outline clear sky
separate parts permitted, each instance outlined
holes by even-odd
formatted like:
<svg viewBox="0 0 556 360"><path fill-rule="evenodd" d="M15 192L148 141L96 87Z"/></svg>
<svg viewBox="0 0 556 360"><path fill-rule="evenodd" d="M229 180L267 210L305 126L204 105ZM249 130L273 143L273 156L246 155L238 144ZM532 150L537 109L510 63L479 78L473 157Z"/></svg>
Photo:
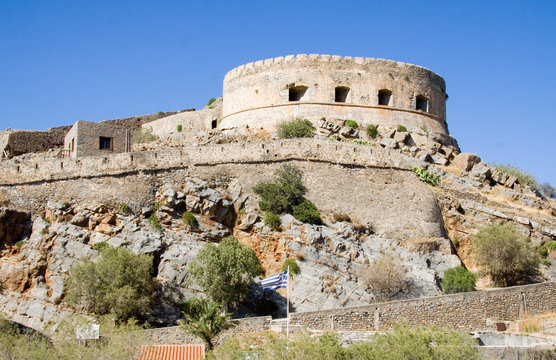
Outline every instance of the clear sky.
<svg viewBox="0 0 556 360"><path fill-rule="evenodd" d="M487 162L511 163L535 175L539 181L556 185L556 165L554 146L556 139L556 0L486 1L327 1L154 1L132 0L56 1L0 0L0 128L39 129L72 124L77 120L96 121L193 107L202 108L211 97L221 96L223 76L231 69L247 62L291 54L310 53L383 58L416 64L429 68L446 79L448 92L447 115L450 132L458 140L462 151L477 153Z"/></svg>

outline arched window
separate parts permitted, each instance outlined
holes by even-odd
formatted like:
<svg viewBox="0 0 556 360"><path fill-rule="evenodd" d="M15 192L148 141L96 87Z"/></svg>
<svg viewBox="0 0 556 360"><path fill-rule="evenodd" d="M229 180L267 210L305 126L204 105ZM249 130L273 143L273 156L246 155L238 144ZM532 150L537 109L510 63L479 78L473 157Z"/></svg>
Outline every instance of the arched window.
<svg viewBox="0 0 556 360"><path fill-rule="evenodd" d="M427 112L428 112L429 101L428 98L422 95L417 95L416 99L415 108L417 110L421 110Z"/></svg>
<svg viewBox="0 0 556 360"><path fill-rule="evenodd" d="M296 86L289 89L289 101L299 101L302 99L306 92L308 88L307 86Z"/></svg>
<svg viewBox="0 0 556 360"><path fill-rule="evenodd" d="M391 91L387 89L383 89L378 91L378 105L385 106L392 106L393 104L393 100L392 91Z"/></svg>
<svg viewBox="0 0 556 360"><path fill-rule="evenodd" d="M350 90L350 88L348 87L340 86L335 88L335 102L346 102L348 94Z"/></svg>

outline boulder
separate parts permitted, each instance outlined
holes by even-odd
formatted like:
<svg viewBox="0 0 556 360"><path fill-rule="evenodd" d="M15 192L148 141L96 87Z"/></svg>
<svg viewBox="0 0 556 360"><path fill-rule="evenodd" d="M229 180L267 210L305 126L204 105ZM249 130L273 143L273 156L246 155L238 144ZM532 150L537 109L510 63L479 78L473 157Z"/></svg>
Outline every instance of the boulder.
<svg viewBox="0 0 556 360"><path fill-rule="evenodd" d="M386 137L385 137L380 140L379 144L386 148L397 149L398 145L398 144L394 139Z"/></svg>
<svg viewBox="0 0 556 360"><path fill-rule="evenodd" d="M465 171L470 171L473 167L475 165L481 162L481 161L480 157L475 154L469 153L459 153L454 159L452 163L453 166L460 170Z"/></svg>
<svg viewBox="0 0 556 360"><path fill-rule="evenodd" d="M407 132L404 132L396 131L394 136L393 138L396 142L405 144L408 137L409 136Z"/></svg>
<svg viewBox="0 0 556 360"><path fill-rule="evenodd" d="M247 213L243 218L241 223L238 228L240 230L245 231L249 231L252 227L258 220L259 218L258 214L254 213Z"/></svg>

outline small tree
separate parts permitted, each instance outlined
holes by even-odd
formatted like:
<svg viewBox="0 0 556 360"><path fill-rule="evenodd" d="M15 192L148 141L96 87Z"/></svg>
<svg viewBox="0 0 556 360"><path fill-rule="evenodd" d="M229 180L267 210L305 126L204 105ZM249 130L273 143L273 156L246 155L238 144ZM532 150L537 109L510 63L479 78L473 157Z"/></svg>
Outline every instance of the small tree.
<svg viewBox="0 0 556 360"><path fill-rule="evenodd" d="M527 242L526 238L515 230L511 224L507 223L503 225L491 225L484 227L475 235L471 249L471 257L482 270L482 273L491 277L494 284L498 286L509 286L522 281L525 276L534 274L538 266L539 260L534 250Z"/></svg>
<svg viewBox="0 0 556 360"><path fill-rule="evenodd" d="M262 266L254 251L241 243L233 236L229 236L222 239L218 245L210 243L205 245L199 252L197 256L189 265L189 272L197 284L214 300L225 304L230 303L236 303L245 299L249 292L249 287L254 277L264 274Z"/></svg>
<svg viewBox="0 0 556 360"><path fill-rule="evenodd" d="M260 210L273 212L277 214L284 213L291 213L294 206L302 202L305 188L302 182L302 175L300 169L293 165L285 164L280 167L275 173L275 178L269 182L262 182L256 185L253 189L262 198L259 204Z"/></svg>
<svg viewBox="0 0 556 360"><path fill-rule="evenodd" d="M145 314L149 312L151 300L156 290L156 283L152 278L153 264L152 256L146 255L137 255L130 251L123 248L105 247L101 250L100 260L96 263L89 261L77 263L71 269L67 284L69 291L67 297L68 302L78 308L100 315L111 313L123 320L133 318L144 318Z"/></svg>
<svg viewBox="0 0 556 360"><path fill-rule="evenodd" d="M298 275L301 273L301 269L297 263L294 259L286 259L283 263L281 269L281 271L286 271L289 267L289 271L290 273L289 275L292 279L294 275Z"/></svg>
<svg viewBox="0 0 556 360"><path fill-rule="evenodd" d="M392 255L387 255L373 262L367 267L361 267L359 271L359 275L378 301L388 301L393 299L404 291L408 289L409 285L405 267L397 262Z"/></svg>
<svg viewBox="0 0 556 360"><path fill-rule="evenodd" d="M201 298L192 298L182 304L181 309L186 320L180 325L182 329L202 339L206 344L208 350L211 350L215 347L212 341L218 334L235 326L237 322L232 321L229 314L223 309L221 304Z"/></svg>
<svg viewBox="0 0 556 360"><path fill-rule="evenodd" d="M452 268L445 271L444 276L441 283L442 289L445 294L473 291L475 290L476 278L475 274L461 266L457 266L459 267Z"/></svg>
<svg viewBox="0 0 556 360"><path fill-rule="evenodd" d="M296 138L311 137L315 134L315 129L311 122L307 119L300 117L295 118L295 119L278 124L278 131L277 133L279 138L289 139L290 138Z"/></svg>

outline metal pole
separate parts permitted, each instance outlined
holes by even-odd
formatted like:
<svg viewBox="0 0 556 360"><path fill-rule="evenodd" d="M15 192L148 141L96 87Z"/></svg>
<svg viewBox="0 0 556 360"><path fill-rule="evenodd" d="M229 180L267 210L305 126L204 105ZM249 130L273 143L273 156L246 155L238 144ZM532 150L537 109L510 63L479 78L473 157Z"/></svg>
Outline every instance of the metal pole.
<svg viewBox="0 0 556 360"><path fill-rule="evenodd" d="M289 340L289 325L290 321L289 308L289 300L290 286L290 282L289 267L288 265L287 272L287 340Z"/></svg>

